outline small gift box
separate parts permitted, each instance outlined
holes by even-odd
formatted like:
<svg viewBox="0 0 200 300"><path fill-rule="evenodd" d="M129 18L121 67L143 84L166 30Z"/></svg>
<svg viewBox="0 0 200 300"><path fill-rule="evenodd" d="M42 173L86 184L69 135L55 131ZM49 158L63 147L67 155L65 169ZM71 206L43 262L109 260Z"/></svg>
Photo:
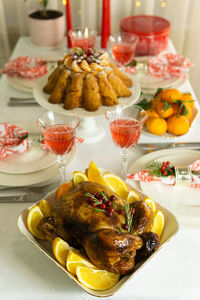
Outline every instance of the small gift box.
<svg viewBox="0 0 200 300"><path fill-rule="evenodd" d="M152 182L157 182L170 185L187 185L196 188L200 188L200 160L196 161L190 165L185 167L173 167L169 161L160 163L162 162L155 161L151 162L142 170L138 172L131 174L127 174L127 179L135 181Z"/></svg>

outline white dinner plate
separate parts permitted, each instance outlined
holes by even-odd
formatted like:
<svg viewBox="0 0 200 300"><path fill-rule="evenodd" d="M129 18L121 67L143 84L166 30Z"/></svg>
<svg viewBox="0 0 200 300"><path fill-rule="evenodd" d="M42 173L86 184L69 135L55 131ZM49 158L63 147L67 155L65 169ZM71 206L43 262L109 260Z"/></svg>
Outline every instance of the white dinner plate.
<svg viewBox="0 0 200 300"><path fill-rule="evenodd" d="M59 174L59 169L58 164L57 162L52 165L51 166L46 168L39 171L29 173L21 174L10 174L1 172L0 175L0 183L1 185L10 186L22 186L38 184L44 182L48 181L52 179L58 178ZM66 167L69 166L75 157L76 153L76 145L71 152L67 155L66 156Z"/></svg>
<svg viewBox="0 0 200 300"><path fill-rule="evenodd" d="M27 86L23 84L25 79L17 77L14 77L6 76L7 78L7 82L8 80L9 85L16 89L24 92L31 93L33 92L33 88L29 86Z"/></svg>
<svg viewBox="0 0 200 300"><path fill-rule="evenodd" d="M47 82L47 75L46 75L40 79L35 85L33 91L33 93L34 97L39 104L43 107L49 110L50 110L67 115L78 115L81 117L89 117L100 116L104 115L107 110L111 111L116 110L116 105L112 106L100 106L97 111L91 112L84 109L85 108L78 107L72 110L67 110L63 109L63 103L61 104L52 104L48 102L49 94L47 94L43 92L43 88ZM121 107L126 107L131 105L136 102L140 95L140 91L141 91L139 83L135 80L133 80L133 85L130 89L132 93L133 94L129 97L118 98L120 108ZM132 78L132 75L128 75L128 76Z"/></svg>
<svg viewBox="0 0 200 300"><path fill-rule="evenodd" d="M171 186L153 182L149 183L127 180L127 182L133 186L138 188L154 200L159 203L163 206L171 210L176 216L181 224L192 227L200 227L200 189L192 188L188 186ZM166 161L170 161L172 165L177 166L188 166L196 160L200 159L200 151L189 150L185 149L168 149L156 151L146 155L135 161L133 165L129 169L128 173L130 174L141 170L145 168L148 163L153 160L156 160L161 162Z"/></svg>
<svg viewBox="0 0 200 300"><path fill-rule="evenodd" d="M2 159L0 159L0 172L2 172L12 174L22 174L29 173L41 170L50 166L56 162L56 155L52 154L50 151L41 149L37 149L39 150L29 150L22 154L16 153Z"/></svg>

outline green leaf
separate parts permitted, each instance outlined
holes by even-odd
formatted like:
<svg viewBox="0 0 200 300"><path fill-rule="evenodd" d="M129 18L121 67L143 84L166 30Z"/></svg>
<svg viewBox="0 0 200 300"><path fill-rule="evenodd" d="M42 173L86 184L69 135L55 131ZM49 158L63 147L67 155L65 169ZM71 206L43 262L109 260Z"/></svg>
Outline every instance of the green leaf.
<svg viewBox="0 0 200 300"><path fill-rule="evenodd" d="M166 100L164 103L164 112L168 110L171 106L171 104L169 104Z"/></svg>
<svg viewBox="0 0 200 300"><path fill-rule="evenodd" d="M94 208L95 211L100 212L104 212L105 214L105 210L97 208Z"/></svg>
<svg viewBox="0 0 200 300"><path fill-rule="evenodd" d="M137 61L135 60L134 60L128 64L127 63L127 67L131 66L129 67L135 67L137 65Z"/></svg>
<svg viewBox="0 0 200 300"><path fill-rule="evenodd" d="M145 98L142 100L138 103L137 102L137 106L145 110L146 110L150 107L151 103Z"/></svg>
<svg viewBox="0 0 200 300"><path fill-rule="evenodd" d="M162 88L158 88L156 92L153 97L156 98L154 97L158 97L157 96L163 89Z"/></svg>
<svg viewBox="0 0 200 300"><path fill-rule="evenodd" d="M183 111L182 115L185 116L188 114L188 110L186 106L185 105L184 103L182 107L184 107L184 111Z"/></svg>

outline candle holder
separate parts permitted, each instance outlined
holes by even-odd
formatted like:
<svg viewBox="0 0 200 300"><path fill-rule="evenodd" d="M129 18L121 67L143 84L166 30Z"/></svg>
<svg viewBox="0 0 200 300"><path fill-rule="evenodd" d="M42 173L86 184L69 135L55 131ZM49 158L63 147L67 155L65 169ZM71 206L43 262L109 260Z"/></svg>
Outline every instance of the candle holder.
<svg viewBox="0 0 200 300"><path fill-rule="evenodd" d="M72 47L78 47L82 49L86 49L86 53L88 48L94 49L95 41L96 41L97 31L86 27L87 28L78 28L72 29L69 31L69 35L71 39L72 45Z"/></svg>

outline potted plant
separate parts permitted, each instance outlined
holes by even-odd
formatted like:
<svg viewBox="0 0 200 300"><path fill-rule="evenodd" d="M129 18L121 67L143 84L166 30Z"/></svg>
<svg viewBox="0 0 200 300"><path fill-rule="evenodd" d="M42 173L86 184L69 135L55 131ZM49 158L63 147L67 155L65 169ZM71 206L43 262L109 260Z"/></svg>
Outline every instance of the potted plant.
<svg viewBox="0 0 200 300"><path fill-rule="evenodd" d="M48 0L40 0L41 9L32 11L28 14L28 23L29 31L31 38L32 42L37 45L45 47L53 47L57 46L62 43L64 39L65 27L65 18L64 14L60 11L57 10L47 9Z"/></svg>

